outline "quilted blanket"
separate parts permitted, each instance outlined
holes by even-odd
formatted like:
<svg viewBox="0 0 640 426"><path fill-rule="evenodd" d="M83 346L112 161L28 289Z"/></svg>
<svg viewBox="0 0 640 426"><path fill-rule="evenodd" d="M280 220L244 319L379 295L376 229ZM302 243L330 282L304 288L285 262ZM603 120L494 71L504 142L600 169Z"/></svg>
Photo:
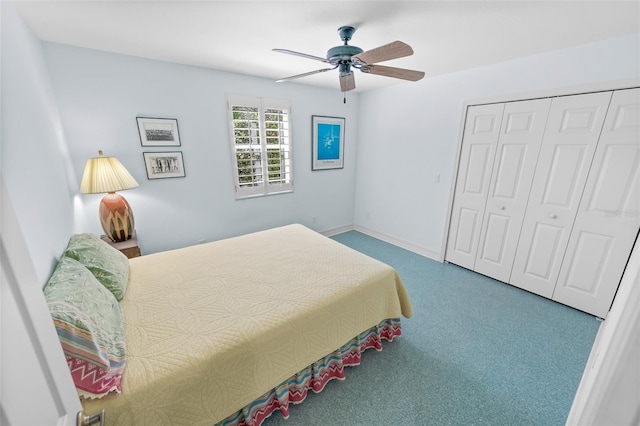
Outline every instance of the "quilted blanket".
<svg viewBox="0 0 640 426"><path fill-rule="evenodd" d="M400 278L393 268L299 225L282 227L211 243L130 259L129 283L122 302L124 312L127 349L127 364L122 381L122 393L97 400L83 400L84 411L90 414L105 408L107 425L212 425L235 412L307 366L343 345L356 335L388 318L412 315L411 303Z"/></svg>

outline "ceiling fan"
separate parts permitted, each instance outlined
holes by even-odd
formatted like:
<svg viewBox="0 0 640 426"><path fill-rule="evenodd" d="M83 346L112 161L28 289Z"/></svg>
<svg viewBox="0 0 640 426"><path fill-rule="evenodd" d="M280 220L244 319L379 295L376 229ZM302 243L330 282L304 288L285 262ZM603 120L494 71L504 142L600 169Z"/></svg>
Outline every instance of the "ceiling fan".
<svg viewBox="0 0 640 426"><path fill-rule="evenodd" d="M413 81L417 81L423 78L425 73L420 71L377 65L377 63L412 55L413 51L410 46L400 41L395 41L367 51L355 46L348 45L356 29L351 26L342 26L337 30L344 44L329 49L325 58L320 57L285 49L273 49L273 51L302 57L323 62L331 65L331 68L325 68L280 79L276 82L287 81L333 70L338 68L341 91L345 92L355 89L355 81L353 70L358 68L361 72Z"/></svg>

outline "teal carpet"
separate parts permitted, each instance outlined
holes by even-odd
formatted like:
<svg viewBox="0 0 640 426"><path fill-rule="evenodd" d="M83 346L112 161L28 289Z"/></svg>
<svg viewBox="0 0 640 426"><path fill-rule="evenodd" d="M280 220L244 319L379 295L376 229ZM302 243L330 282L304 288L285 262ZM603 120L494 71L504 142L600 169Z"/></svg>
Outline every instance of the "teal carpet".
<svg viewBox="0 0 640 426"><path fill-rule="evenodd" d="M322 393L309 395L304 403L292 407L288 421L277 412L264 422L265 426L283 425L564 425L600 323L592 316L453 265L439 263L352 230L332 238L337 241L393 266L404 280L414 308L414 317L403 320L403 336L391 343L385 342L383 351L367 350L360 366L346 369L346 381L331 381Z"/></svg>

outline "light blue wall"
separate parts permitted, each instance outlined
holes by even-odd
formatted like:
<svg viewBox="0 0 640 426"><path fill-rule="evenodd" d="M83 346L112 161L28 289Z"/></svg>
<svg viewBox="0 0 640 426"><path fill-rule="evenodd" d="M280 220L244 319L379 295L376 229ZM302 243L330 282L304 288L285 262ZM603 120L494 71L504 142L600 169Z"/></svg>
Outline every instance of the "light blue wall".
<svg viewBox="0 0 640 426"><path fill-rule="evenodd" d="M424 254L438 258L446 232L445 226L449 205L449 197L454 175L454 165L461 129L465 102L482 98L517 95L518 94L633 79L640 81L640 34L628 36L556 51L433 78L427 78L414 84L407 84L365 93L360 96L360 126L357 169L355 224ZM440 175L440 183L435 183L435 175Z"/></svg>
<svg viewBox="0 0 640 426"><path fill-rule="evenodd" d="M10 2L4 2L0 3L1 13L1 115L1 172L17 213L40 284L44 285L74 229L74 197L78 190L76 175L70 161L69 152L48 73L41 42L37 39Z"/></svg>
<svg viewBox="0 0 640 426"><path fill-rule="evenodd" d="M353 224L438 257L446 232L445 225L464 104L468 100L640 77L640 34L614 39L396 86L350 97L344 106L340 92L295 84L279 84L259 78L54 44L41 44L10 4L2 1L2 122L2 172L16 205L40 275L46 277L72 231L101 233L97 216L100 195L79 195L78 184L86 160L100 149L119 158L140 183L140 187L124 192L134 210L143 251L147 253L175 248L298 221L322 232ZM234 199L224 98L227 93L246 94L291 100L294 147L295 193L240 201ZM135 116L153 116L178 118L187 178L147 181L142 156L138 135ZM311 118L313 114L347 117L345 169L311 172Z"/></svg>
<svg viewBox="0 0 640 426"><path fill-rule="evenodd" d="M122 193L132 205L142 250L147 253L196 244L201 239L208 241L295 222L323 232L353 224L356 151L358 135L358 96L350 96L346 105L336 83L336 90L323 89L289 83L280 84L269 80L214 70L121 55L45 42L45 54L70 149L75 177L80 179L87 158L95 156L100 148L107 155L117 157L140 183L139 187ZM286 99L290 100L294 167L294 193L236 201L234 196L226 103L228 93ZM140 146L136 116L178 118L182 146L175 149L183 152L186 178L147 180L142 152L163 150ZM346 118L345 167L339 170L311 171L311 115L341 116ZM88 231L98 234L102 233L97 216L100 195L83 195Z"/></svg>

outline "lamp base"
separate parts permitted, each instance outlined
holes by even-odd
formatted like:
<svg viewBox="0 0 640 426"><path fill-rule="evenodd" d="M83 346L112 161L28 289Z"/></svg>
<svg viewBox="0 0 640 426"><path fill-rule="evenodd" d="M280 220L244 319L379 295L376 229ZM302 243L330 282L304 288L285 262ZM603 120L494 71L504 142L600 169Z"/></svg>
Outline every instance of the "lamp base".
<svg viewBox="0 0 640 426"><path fill-rule="evenodd" d="M129 240L133 236L134 230L134 217L130 206L126 199L117 193L113 192L108 194L103 197L100 203L99 210L100 221L103 229L107 237L114 242L119 242Z"/></svg>

